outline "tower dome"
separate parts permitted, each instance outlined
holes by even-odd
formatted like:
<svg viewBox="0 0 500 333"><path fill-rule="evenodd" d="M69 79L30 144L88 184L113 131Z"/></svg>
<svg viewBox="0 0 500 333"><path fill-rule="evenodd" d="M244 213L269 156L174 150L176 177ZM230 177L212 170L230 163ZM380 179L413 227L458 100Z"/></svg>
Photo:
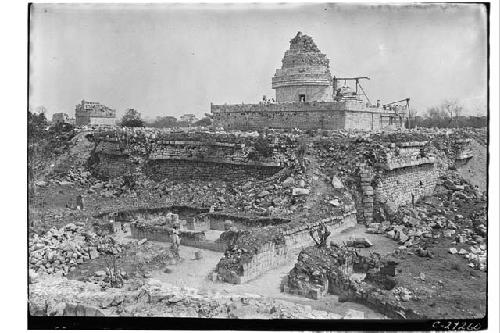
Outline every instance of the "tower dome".
<svg viewBox="0 0 500 333"><path fill-rule="evenodd" d="M290 42L290 48L286 51L282 60L282 65L281 69L277 69L272 81L272 87L276 92L276 101L280 103L293 102L333 101L332 78L329 67L329 61L325 54L321 53L311 37L303 34L299 31L295 37Z"/></svg>

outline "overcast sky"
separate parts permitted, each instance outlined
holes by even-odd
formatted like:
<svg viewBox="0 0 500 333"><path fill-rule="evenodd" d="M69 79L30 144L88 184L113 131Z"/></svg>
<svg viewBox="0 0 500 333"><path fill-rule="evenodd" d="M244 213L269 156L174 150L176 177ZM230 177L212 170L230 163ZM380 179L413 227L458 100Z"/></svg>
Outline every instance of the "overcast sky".
<svg viewBox="0 0 500 333"><path fill-rule="evenodd" d="M298 4L276 5L267 4L225 5L75 5L36 4L32 8L30 58L30 106L45 105L49 115L63 111L74 117L74 107L83 99L99 102L116 109L119 115L128 107L137 108L145 118L167 115L179 116L188 112L201 116L210 110L210 103L256 103L265 95L275 97L270 81L292 39L299 30L312 37L320 49L330 60L332 76L369 76L372 81L362 82L371 100L381 99L383 103L410 97L412 106L424 114L427 107L438 104L445 99L458 99L474 114L486 114L487 71L486 12L480 5L455 5L389 6Z"/></svg>

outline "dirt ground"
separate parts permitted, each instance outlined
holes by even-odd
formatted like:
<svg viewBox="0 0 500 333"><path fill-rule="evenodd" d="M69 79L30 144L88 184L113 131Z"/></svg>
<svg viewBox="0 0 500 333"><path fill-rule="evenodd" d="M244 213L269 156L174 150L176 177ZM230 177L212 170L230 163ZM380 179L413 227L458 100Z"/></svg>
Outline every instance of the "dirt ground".
<svg viewBox="0 0 500 333"><path fill-rule="evenodd" d="M430 318L480 318L486 315L486 304L487 272L475 270L468 266L468 262L463 256L448 254L448 248L456 246L448 240L441 240L433 246L434 258L425 258L414 255L407 255L399 258L400 263L397 268L401 270L397 277L398 284L415 291L420 300L411 300L407 303L414 309ZM420 272L425 274L424 281L420 277Z"/></svg>
<svg viewBox="0 0 500 333"><path fill-rule="evenodd" d="M168 266L170 272L166 273L162 270L155 270L151 272L154 279L167 283L182 287L189 287L198 289L203 292L211 293L232 294L251 294L265 296L288 301L300 304L309 305L314 309L336 313L340 315L345 315L349 309L354 309L365 313L365 318L378 319L384 318L384 316L362 305L349 302L342 303L338 301L338 297L331 295L318 301L302 297L287 294L280 291L280 285L282 280L295 265L295 260L291 260L289 264L281 266L267 272L253 280L241 284L235 285L217 281L215 282L208 279L208 275L215 267L222 255L222 253L205 250L201 250L181 245L180 254L185 259L181 264ZM202 251L203 255L203 260L194 260L194 251ZM296 258L301 249L298 249L290 257Z"/></svg>
<svg viewBox="0 0 500 333"><path fill-rule="evenodd" d="M372 248L359 249L362 254L372 251L393 257L399 262L397 277L398 286L402 286L414 291L420 300L411 300L404 305L412 308L430 318L479 318L484 317L486 310L486 298L487 272L476 270L468 266L469 262L462 256L449 254L449 247L461 248L448 239L439 239L433 245L432 249L435 258L421 257L414 254L408 254L400 256L392 256L393 251L399 246L396 242L382 234L366 234L364 225L357 225L356 227L348 229L341 233L338 238L333 237L332 240L345 240L354 235L358 237L366 237L374 244ZM419 277L422 272L425 276L424 281Z"/></svg>

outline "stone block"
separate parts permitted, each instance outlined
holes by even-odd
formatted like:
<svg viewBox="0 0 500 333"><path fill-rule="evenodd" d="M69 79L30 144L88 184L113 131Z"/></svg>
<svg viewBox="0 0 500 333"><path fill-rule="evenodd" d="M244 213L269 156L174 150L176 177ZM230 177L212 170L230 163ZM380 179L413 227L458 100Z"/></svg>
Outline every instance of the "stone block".
<svg viewBox="0 0 500 333"><path fill-rule="evenodd" d="M309 296L313 299L317 300L321 298L322 296L321 290L318 288L311 288L309 292Z"/></svg>

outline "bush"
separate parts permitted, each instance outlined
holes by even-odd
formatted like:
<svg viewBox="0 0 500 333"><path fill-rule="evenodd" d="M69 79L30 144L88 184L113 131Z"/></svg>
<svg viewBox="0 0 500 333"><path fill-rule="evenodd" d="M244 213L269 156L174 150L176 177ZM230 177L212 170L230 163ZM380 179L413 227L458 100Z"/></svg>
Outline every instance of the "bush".
<svg viewBox="0 0 500 333"><path fill-rule="evenodd" d="M297 154L299 158L303 158L306 153L307 153L308 147L306 143L302 141L299 145L297 149Z"/></svg>
<svg viewBox="0 0 500 333"><path fill-rule="evenodd" d="M255 150L256 153L260 156L267 158L271 157L273 154L273 148L265 138L261 137L259 137L256 141L254 146Z"/></svg>
<svg viewBox="0 0 500 333"><path fill-rule="evenodd" d="M144 126L144 122L141 118L141 114L136 110L134 109L128 109L122 119L121 124L122 127L142 127Z"/></svg>
<svg viewBox="0 0 500 333"><path fill-rule="evenodd" d="M121 126L124 127L142 127L144 126L144 122L140 119L132 119L128 120L122 121Z"/></svg>
<svg viewBox="0 0 500 333"><path fill-rule="evenodd" d="M206 117L203 118L193 123L193 126L200 127L208 127L212 125L212 120L210 118Z"/></svg>

